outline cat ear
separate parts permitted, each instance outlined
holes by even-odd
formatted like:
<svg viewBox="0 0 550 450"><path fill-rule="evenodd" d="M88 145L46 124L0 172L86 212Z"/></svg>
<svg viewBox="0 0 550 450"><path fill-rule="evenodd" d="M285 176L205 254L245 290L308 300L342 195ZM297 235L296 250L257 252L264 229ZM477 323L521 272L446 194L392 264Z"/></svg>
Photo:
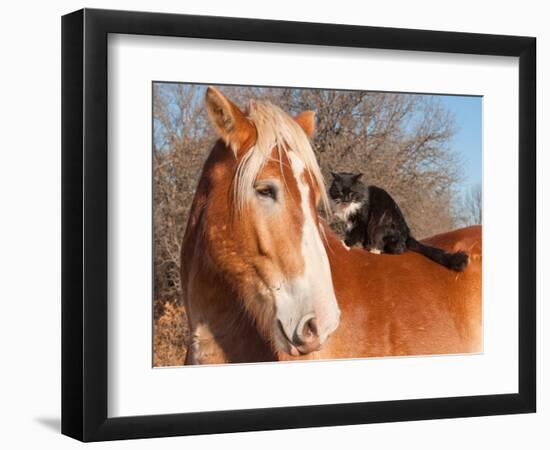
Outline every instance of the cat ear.
<svg viewBox="0 0 550 450"><path fill-rule="evenodd" d="M338 173L337 173L330 171L330 173L334 179L336 179L340 178Z"/></svg>
<svg viewBox="0 0 550 450"><path fill-rule="evenodd" d="M355 183L356 182L361 178L363 174L361 173L354 175L353 179Z"/></svg>

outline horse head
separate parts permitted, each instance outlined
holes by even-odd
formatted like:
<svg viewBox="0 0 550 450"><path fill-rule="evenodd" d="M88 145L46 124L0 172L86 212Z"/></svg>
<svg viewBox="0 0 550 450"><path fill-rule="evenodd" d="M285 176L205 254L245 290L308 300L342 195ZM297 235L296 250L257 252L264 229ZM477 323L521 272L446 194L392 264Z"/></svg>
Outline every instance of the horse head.
<svg viewBox="0 0 550 450"><path fill-rule="evenodd" d="M322 176L309 140L314 131L314 114L308 111L293 118L269 102L251 102L245 113L213 87L207 89L206 98L208 115L219 138L205 166L195 201L200 204L200 215L195 211L195 219L200 227L202 262L230 287L242 308L265 340L271 343L272 349L296 356L318 350L338 326L340 313L333 286L329 261L323 241L323 230L317 212L318 204L328 204Z"/></svg>

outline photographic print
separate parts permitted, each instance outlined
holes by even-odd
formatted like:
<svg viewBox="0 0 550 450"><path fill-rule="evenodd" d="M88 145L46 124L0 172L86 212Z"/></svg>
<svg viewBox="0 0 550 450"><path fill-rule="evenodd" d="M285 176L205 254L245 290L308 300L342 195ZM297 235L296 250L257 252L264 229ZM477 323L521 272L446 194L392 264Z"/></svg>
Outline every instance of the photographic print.
<svg viewBox="0 0 550 450"><path fill-rule="evenodd" d="M481 183L481 130L482 98L474 96L217 85L153 82L153 231L154 235L153 360L154 367L211 364L474 353L482 352Z"/></svg>
<svg viewBox="0 0 550 450"><path fill-rule="evenodd" d="M207 16L84 9L62 17L62 433L83 441L96 441L527 413L536 411L536 38L526 37Z"/></svg>

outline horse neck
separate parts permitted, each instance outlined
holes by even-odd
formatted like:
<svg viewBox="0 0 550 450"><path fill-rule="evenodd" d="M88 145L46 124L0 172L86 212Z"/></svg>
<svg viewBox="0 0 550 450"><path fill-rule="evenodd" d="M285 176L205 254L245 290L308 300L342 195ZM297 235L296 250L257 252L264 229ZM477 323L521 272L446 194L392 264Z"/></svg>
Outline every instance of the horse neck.
<svg viewBox="0 0 550 450"><path fill-rule="evenodd" d="M345 246L342 241L322 218L319 218L323 232L323 241L325 248L331 267L334 277L334 271L333 266L337 265L336 263L343 259L344 260L348 259L349 254L349 250ZM345 266L344 269L348 269Z"/></svg>
<svg viewBox="0 0 550 450"><path fill-rule="evenodd" d="M365 264L370 264L373 255L367 252L350 251L343 243L339 237L333 232L325 222L321 220L324 230L324 236L323 240L330 266L334 289L337 294L338 303L341 309L344 307L348 299L344 292L348 292L356 289L360 289L365 279L365 274L364 270Z"/></svg>

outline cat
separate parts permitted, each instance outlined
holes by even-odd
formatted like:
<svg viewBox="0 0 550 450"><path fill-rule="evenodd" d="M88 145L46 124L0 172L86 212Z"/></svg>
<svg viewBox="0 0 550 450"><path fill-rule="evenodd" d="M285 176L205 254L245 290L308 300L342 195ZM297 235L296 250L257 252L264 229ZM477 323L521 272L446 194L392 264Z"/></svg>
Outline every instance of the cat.
<svg viewBox="0 0 550 450"><path fill-rule="evenodd" d="M461 251L449 253L439 248L427 245L417 241L413 236L399 207L389 193L383 189L372 185L368 185L361 181L362 173L332 172L333 180L329 190L329 194L334 203L335 216L345 223L346 229L344 244L349 248L360 242L365 249L377 254L386 253L399 255L408 250L420 253L435 262L455 271L463 271L468 263L468 255Z"/></svg>

